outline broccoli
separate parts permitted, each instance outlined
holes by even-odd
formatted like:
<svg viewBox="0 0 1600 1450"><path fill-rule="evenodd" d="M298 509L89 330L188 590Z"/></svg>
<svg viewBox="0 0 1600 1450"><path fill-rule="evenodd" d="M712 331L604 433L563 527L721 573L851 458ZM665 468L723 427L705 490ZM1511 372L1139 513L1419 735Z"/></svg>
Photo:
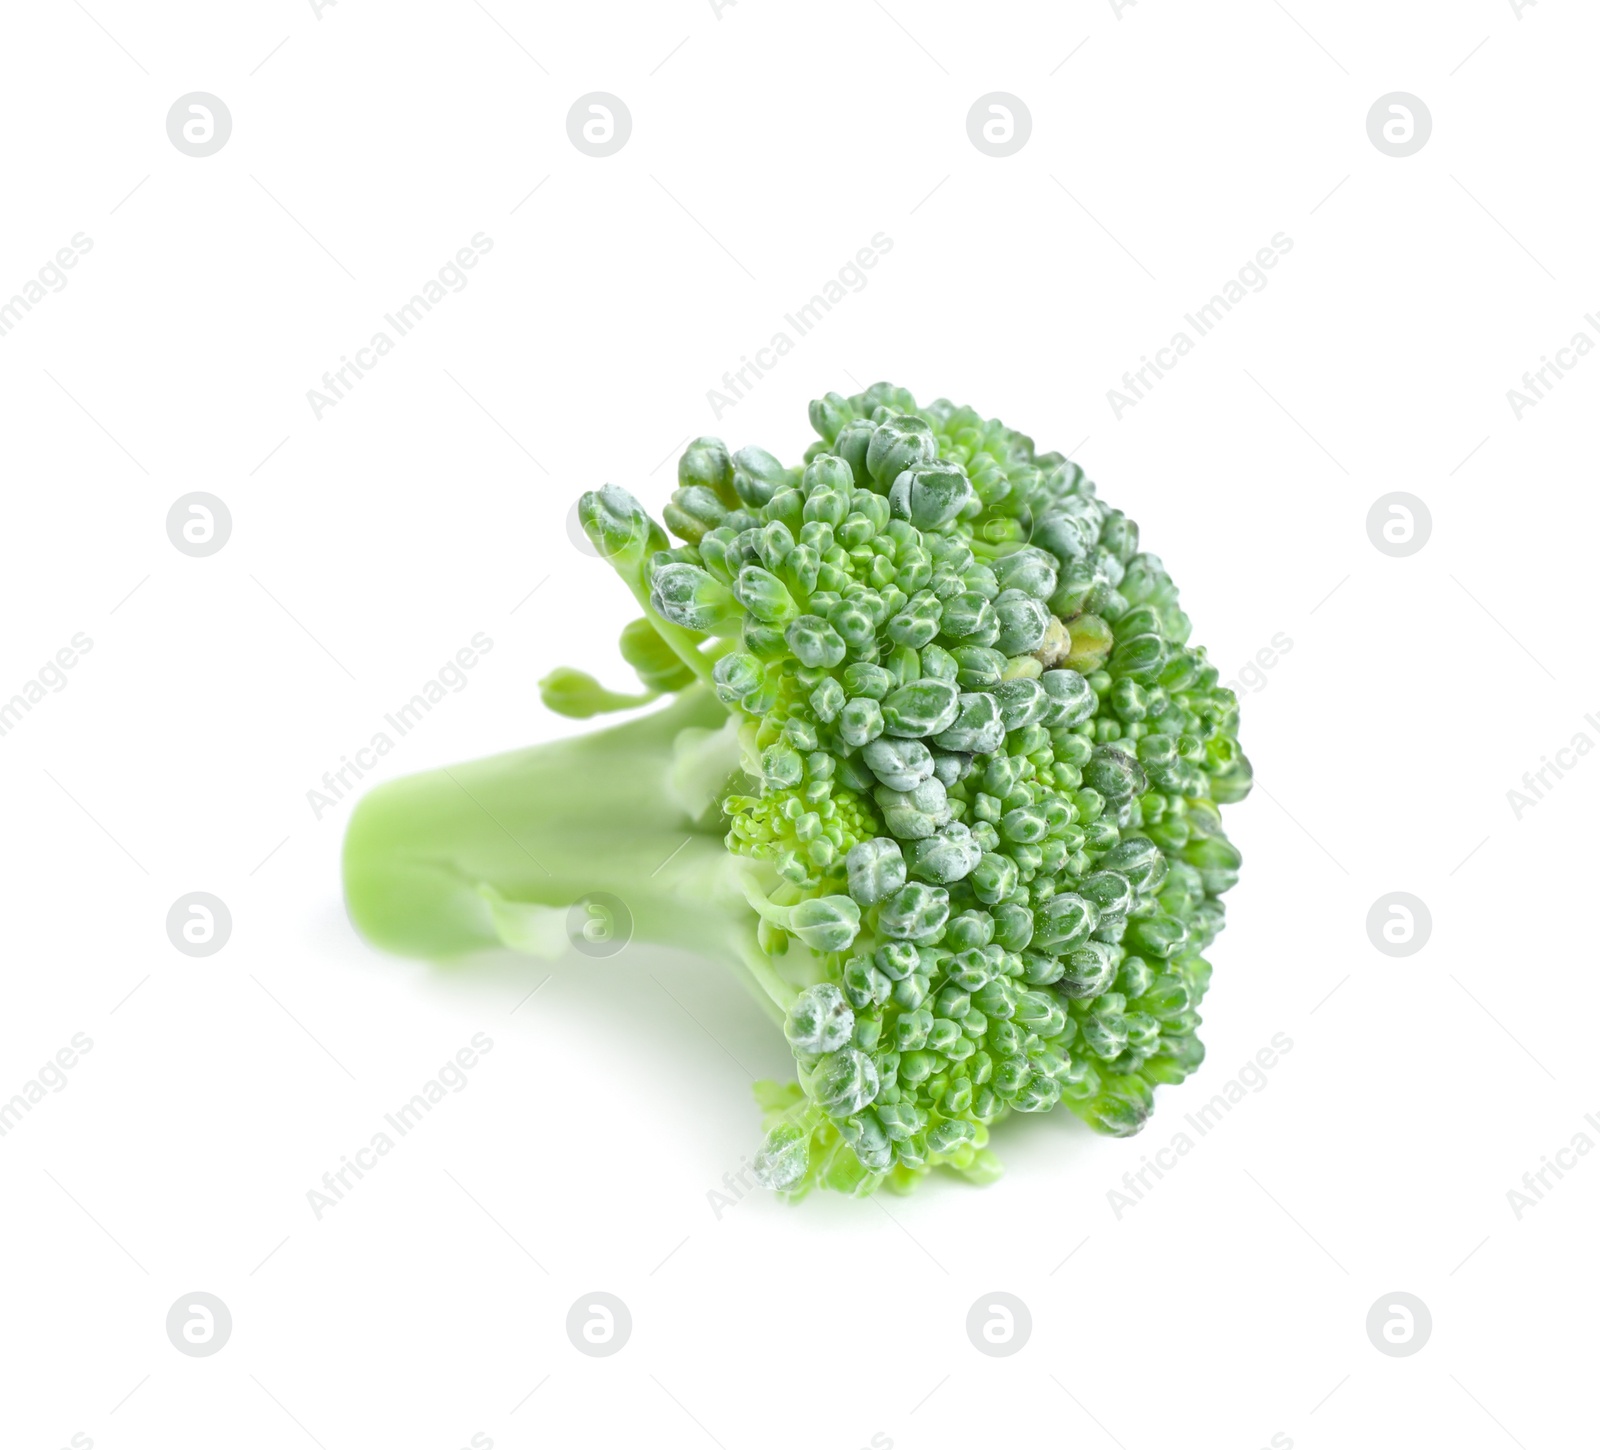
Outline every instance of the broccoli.
<svg viewBox="0 0 1600 1450"><path fill-rule="evenodd" d="M787 1034L798 1082L755 1085L767 1132L755 1166L762 1183L793 1198L818 1185L855 1194L911 1188L937 1166L983 1183L999 1174L989 1130L1008 1115L1066 1107L1096 1130L1125 1137L1147 1122L1156 1085L1181 1081L1202 1062L1198 1009L1240 854L1223 832L1218 807L1247 795L1252 771L1237 742L1237 701L1196 646L1172 582L1127 515L1101 502L1080 466L975 411L880 384L848 399L833 392L809 405L817 434L799 467L704 436L686 447L664 519L678 546L630 493L610 484L580 499L585 534L644 610L620 638L643 692L616 694L585 673L560 668L540 683L548 707L578 719L674 697L665 707L606 730L380 786L358 804L344 846L344 879L351 919L375 945L436 959L498 944L546 954L566 948L573 906L603 892L623 901L638 937L731 962Z"/></svg>

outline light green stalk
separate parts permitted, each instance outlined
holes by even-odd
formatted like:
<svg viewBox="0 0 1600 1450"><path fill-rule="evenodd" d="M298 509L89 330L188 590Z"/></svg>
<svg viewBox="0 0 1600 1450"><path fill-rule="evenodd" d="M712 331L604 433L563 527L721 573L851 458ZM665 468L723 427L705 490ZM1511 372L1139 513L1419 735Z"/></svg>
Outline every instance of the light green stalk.
<svg viewBox="0 0 1600 1450"><path fill-rule="evenodd" d="M403 955L441 960L503 945L553 956L568 947L568 909L592 892L620 898L631 918L633 937L739 964L771 1015L780 1022L797 989L816 974L808 953L792 947L782 971L760 948L746 890L777 884L760 879L758 864L729 853L713 800L740 765L737 741L723 709L704 688L690 688L665 709L605 730L390 782L365 795L352 814L344 845L344 888L351 921L373 944Z"/></svg>

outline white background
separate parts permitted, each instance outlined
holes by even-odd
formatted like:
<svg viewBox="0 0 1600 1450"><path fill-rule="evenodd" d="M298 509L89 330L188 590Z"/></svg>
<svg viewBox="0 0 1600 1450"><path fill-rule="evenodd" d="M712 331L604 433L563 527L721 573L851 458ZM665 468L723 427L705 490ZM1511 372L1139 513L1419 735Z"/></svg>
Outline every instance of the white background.
<svg viewBox="0 0 1600 1450"><path fill-rule="evenodd" d="M1600 1159L1587 1156L1518 1220L1506 1196L1596 1112L1591 756L1517 819L1506 793L1600 712L1587 589L1596 516L1591 418L1600 360L1586 359L1518 421L1505 395L1596 308L1593 73L1600 18L1574 0L1399 5L1322 0L958 5L871 0L539 6L524 0L220 4L86 0L8 12L0 295L19 289L81 230L94 248L0 343L6 481L0 696L10 697L78 630L94 648L0 743L7 915L0 1093L13 1093L79 1031L94 1047L0 1144L5 1445L456 1450L469 1442L754 1447L970 1446L977 1434L1094 1447L1575 1446L1589 1433ZM446 971L378 955L344 921L337 860L348 800L316 819L305 794L480 630L494 649L381 767L402 774L581 729L540 710L534 681L559 662L628 682L612 643L632 604L565 528L577 492L610 480L663 504L680 442L703 431L799 457L808 398L882 378L975 405L1080 458L1166 562L1225 679L1281 632L1293 642L1243 705L1259 790L1229 818L1246 858L1205 1008L1208 1062L1131 1142L1096 1139L1063 1112L997 1134L1008 1176L982 1192L940 1180L910 1199L710 1202L759 1141L747 1074L782 1074L788 1050L736 984L697 962L633 947L614 961L493 959ZM495 1042L468 1082L319 1222L306 1195L477 1031ZM305 394L479 231L494 247L448 300L319 421ZM893 251L738 407L715 419L705 394L879 231ZM1294 247L1254 293L1120 421L1106 392L1280 231ZM1107 1193L1279 1031L1294 1045L1251 1096L1120 1219ZM621 1354L587 1359L565 1337L567 1307L592 1289L622 1297L635 1327ZM963 1329L974 1299L1003 1289L1029 1304L1033 1338L1012 1358L980 1356ZM186 1358L165 1337L168 1306L195 1289L222 1297L235 1327L217 1356ZM170 904L199 889L229 904L233 937L215 957L181 956L163 929ZM234 519L226 548L196 560L168 543L166 511L193 489L221 496ZM967 140L968 107L997 89L1024 99L1034 131L1020 154L995 161ZM1393 160L1368 141L1367 110L1396 89L1426 101L1434 134L1417 155ZM1433 936L1414 957L1380 955L1364 927L1370 905L1397 890L1429 904ZM1367 1340L1368 1306L1395 1290L1420 1296L1434 1321L1422 1352L1392 1359ZM1433 533L1420 553L1391 559L1368 542L1368 508L1395 489L1425 500ZM632 139L603 161L568 142L567 109L595 89L627 102ZM232 139L202 160L168 142L167 109L195 89L227 102Z"/></svg>

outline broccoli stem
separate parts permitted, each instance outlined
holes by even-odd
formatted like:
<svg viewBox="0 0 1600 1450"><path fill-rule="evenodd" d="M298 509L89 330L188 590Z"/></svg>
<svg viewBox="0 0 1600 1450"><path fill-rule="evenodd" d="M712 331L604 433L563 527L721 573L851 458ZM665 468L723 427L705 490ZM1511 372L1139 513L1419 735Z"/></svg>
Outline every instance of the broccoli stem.
<svg viewBox="0 0 1600 1450"><path fill-rule="evenodd" d="M360 801L350 819L343 850L344 889L350 918L369 942L398 954L437 960L510 944L526 947L525 935L540 934L554 951L567 947L565 910L590 893L608 892L626 905L635 938L719 958L741 966L771 1016L778 1020L798 993L757 943L757 922L744 893L752 864L726 851L721 818L712 811L695 820L670 787L677 738L685 728L720 729L728 716L708 691L692 687L664 709L605 730L404 778L377 787ZM496 919L495 903L529 926L514 942ZM728 734L727 774L738 769L737 742Z"/></svg>

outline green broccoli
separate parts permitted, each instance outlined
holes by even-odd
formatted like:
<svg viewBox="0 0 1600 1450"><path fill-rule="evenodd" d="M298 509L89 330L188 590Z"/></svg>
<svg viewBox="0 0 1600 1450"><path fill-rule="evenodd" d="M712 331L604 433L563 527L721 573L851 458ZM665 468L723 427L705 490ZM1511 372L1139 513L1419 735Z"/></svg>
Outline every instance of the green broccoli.
<svg viewBox="0 0 1600 1450"><path fill-rule="evenodd" d="M1202 1062L1198 1008L1212 971L1205 957L1241 863L1217 809L1247 795L1252 771L1237 743L1237 701L1195 646L1171 581L1125 514L1101 502L1080 466L975 411L880 384L848 399L832 392L809 408L818 439L795 468L752 446L731 454L715 437L689 444L664 519L678 547L629 492L610 485L581 498L583 529L644 610L620 639L644 693L615 694L584 673L560 669L540 683L548 707L581 718L674 696L668 706L611 729L377 787L356 808L344 848L345 889L353 922L377 946L434 959L501 944L541 953L566 948L571 910L601 892L622 900L637 936L734 963L788 1036L799 1081L756 1085L768 1132L755 1167L764 1184L794 1198L819 1185L856 1194L911 1187L937 1166L982 1183L998 1175L989 1129L1012 1112L1044 1112L1063 1102L1094 1129L1122 1137L1146 1123L1157 1084L1179 1082Z"/></svg>

